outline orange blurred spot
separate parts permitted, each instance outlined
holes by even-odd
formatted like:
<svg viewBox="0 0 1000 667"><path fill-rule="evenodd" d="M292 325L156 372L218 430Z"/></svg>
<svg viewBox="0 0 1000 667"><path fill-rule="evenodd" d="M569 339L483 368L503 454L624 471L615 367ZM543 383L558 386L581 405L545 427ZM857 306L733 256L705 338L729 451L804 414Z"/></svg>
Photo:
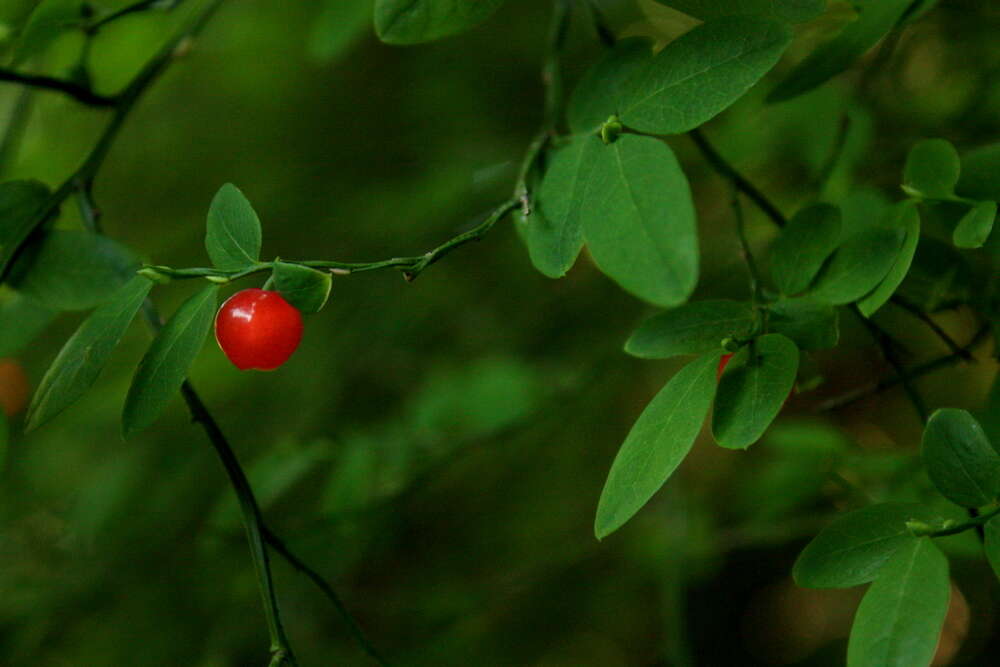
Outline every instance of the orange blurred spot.
<svg viewBox="0 0 1000 667"><path fill-rule="evenodd" d="M29 385L27 377L20 363L14 359L0 359L0 402L6 415L11 416L20 412L26 407L29 391Z"/></svg>

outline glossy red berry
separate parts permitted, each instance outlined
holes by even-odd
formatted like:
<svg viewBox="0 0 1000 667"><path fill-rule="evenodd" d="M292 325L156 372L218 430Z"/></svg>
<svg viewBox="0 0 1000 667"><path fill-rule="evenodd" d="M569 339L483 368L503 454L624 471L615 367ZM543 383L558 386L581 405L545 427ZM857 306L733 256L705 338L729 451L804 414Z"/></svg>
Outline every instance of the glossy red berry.
<svg viewBox="0 0 1000 667"><path fill-rule="evenodd" d="M219 309L215 322L215 336L220 348L231 362L239 369L273 370L285 363L298 347L302 336L303 326L300 312L286 301L278 292L254 288L238 292L225 301Z"/></svg>
<svg viewBox="0 0 1000 667"><path fill-rule="evenodd" d="M717 381L720 380L726 367L733 356L732 352L723 355L720 359L717 371Z"/></svg>

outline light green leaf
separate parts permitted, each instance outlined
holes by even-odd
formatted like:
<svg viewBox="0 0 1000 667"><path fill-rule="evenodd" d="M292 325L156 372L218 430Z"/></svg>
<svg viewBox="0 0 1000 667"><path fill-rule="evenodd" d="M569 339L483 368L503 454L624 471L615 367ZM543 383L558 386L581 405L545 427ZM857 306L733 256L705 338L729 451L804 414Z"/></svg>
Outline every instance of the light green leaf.
<svg viewBox="0 0 1000 667"><path fill-rule="evenodd" d="M0 357L12 356L20 352L32 342L43 329L47 327L56 316L55 312L22 295L14 294L0 304Z"/></svg>
<svg viewBox="0 0 1000 667"><path fill-rule="evenodd" d="M848 667L927 667L933 659L949 605L951 590L947 559L928 537L908 543L898 550L888 561L863 598L855 616L849 639L847 661Z"/></svg>
<svg viewBox="0 0 1000 667"><path fill-rule="evenodd" d="M769 312L768 323L770 329L785 336L793 341L800 350L815 350L828 349L836 346L839 340L839 319L837 310L833 306L806 298L780 300L767 306Z"/></svg>
<svg viewBox="0 0 1000 667"><path fill-rule="evenodd" d="M591 137L584 152L584 161L590 163L578 212L583 225L585 239L595 262L602 271L635 296L660 306L669 307L683 302L689 297L698 280L698 252L695 214L688 182L673 153L664 143L652 138L624 135L611 145L605 147L597 137Z"/></svg>
<svg viewBox="0 0 1000 667"><path fill-rule="evenodd" d="M768 96L768 101L775 102L786 100L802 94L822 84L847 69L861 56L892 30L904 15L913 0L859 0L854 3L858 10L857 19L848 25L832 40L820 46L794 68Z"/></svg>
<svg viewBox="0 0 1000 667"><path fill-rule="evenodd" d="M118 343L153 286L152 282L140 276L136 276L122 287L110 300L92 313L66 342L42 379L35 393L26 418L26 430L33 430L57 415L77 400L94 384Z"/></svg>
<svg viewBox="0 0 1000 667"><path fill-rule="evenodd" d="M140 264L130 249L104 236L81 230L52 230L27 244L11 268L10 285L43 305L54 310L86 310L105 302L118 288L130 279Z"/></svg>
<svg viewBox="0 0 1000 667"><path fill-rule="evenodd" d="M712 430L717 444L730 449L745 449L758 440L774 420L794 387L799 361L799 350L791 340L780 334L766 334L740 349L730 360L719 382L712 422Z"/></svg>
<svg viewBox="0 0 1000 667"><path fill-rule="evenodd" d="M643 507L676 469L687 455L700 431L715 393L715 376L720 354L710 353L691 362L677 373L652 400L635 423L614 460L599 501L595 523L595 533L598 539L602 539L619 528Z"/></svg>
<svg viewBox="0 0 1000 667"><path fill-rule="evenodd" d="M275 287L288 302L303 313L315 313L320 311L325 304L330 293L332 285L332 278L329 272L317 270L299 265L285 263L280 261L275 263L272 275Z"/></svg>
<svg viewBox="0 0 1000 667"><path fill-rule="evenodd" d="M743 16L721 18L704 23L669 44L634 74L623 87L620 116L626 126L646 132L664 134L682 133L699 126L726 109L739 98L775 65L790 41L791 33L786 24L762 17Z"/></svg>
<svg viewBox="0 0 1000 667"><path fill-rule="evenodd" d="M906 234L902 229L872 227L851 237L841 245L821 270L809 294L813 299L837 305L850 303L863 297L874 289L887 275L897 260Z"/></svg>
<svg viewBox="0 0 1000 667"><path fill-rule="evenodd" d="M567 113L570 130L575 133L593 132L613 114L619 114L624 85L634 74L647 65L652 57L652 43L644 38L629 38L617 42L605 57L587 71L576 86L569 102Z"/></svg>
<svg viewBox="0 0 1000 667"><path fill-rule="evenodd" d="M318 60L331 60L339 56L366 33L366 28L370 31L374 5L374 0L327 0L321 12L313 24L308 42L309 54Z"/></svg>
<svg viewBox="0 0 1000 667"><path fill-rule="evenodd" d="M984 527L984 551L988 561L995 575L1000 579L1000 516L995 516L988 521Z"/></svg>
<svg viewBox="0 0 1000 667"><path fill-rule="evenodd" d="M868 294L858 301L858 308L864 316L869 317L890 299L902 283L908 274L920 241L921 222L918 208L914 201L904 201L895 205L888 214L888 227L902 229L905 235L904 239L896 258L884 279Z"/></svg>
<svg viewBox="0 0 1000 667"><path fill-rule="evenodd" d="M722 341L728 337L747 337L753 325L753 313L748 303L726 300L692 302L656 315L642 323L630 337L623 348L627 353L640 358L666 358L677 355L702 353L721 349Z"/></svg>
<svg viewBox="0 0 1000 667"><path fill-rule="evenodd" d="M216 308L217 286L210 286L197 293L185 301L156 337L138 366L126 399L123 414L123 436L126 438L152 424L183 382L190 366L199 352L212 325Z"/></svg>
<svg viewBox="0 0 1000 667"><path fill-rule="evenodd" d="M828 204L816 204L801 210L790 220L772 246L771 265L772 277L783 294L792 295L805 291L816 277L824 263L837 248L841 237L841 216L838 208Z"/></svg>
<svg viewBox="0 0 1000 667"><path fill-rule="evenodd" d="M44 51L60 34L83 24L83 3L79 0L42 0L30 14L14 49L13 62L19 64Z"/></svg>
<svg viewBox="0 0 1000 667"><path fill-rule="evenodd" d="M979 248L985 244L993 228L997 212L997 203L992 201L983 201L977 203L959 222L953 233L953 241L956 247L965 248Z"/></svg>
<svg viewBox="0 0 1000 667"><path fill-rule="evenodd" d="M872 505L838 516L815 537L800 554L793 567L793 576L798 586L809 588L848 588L872 581L891 557L901 548L918 540L906 526L908 520L930 522L935 518L925 506L915 504L890 502Z"/></svg>
<svg viewBox="0 0 1000 667"><path fill-rule="evenodd" d="M502 5L504 0L375 0L375 29L381 40L387 43L401 45L421 43L462 32L475 26L487 19Z"/></svg>
<svg viewBox="0 0 1000 667"><path fill-rule="evenodd" d="M529 251L529 255L534 266L544 275L551 278L560 278L573 266L583 245L583 235L580 207L593 164L584 162L585 155L594 148L595 137L581 136L576 138L567 146L555 152L540 187L535 208L527 218L519 216L519 229Z"/></svg>
<svg viewBox="0 0 1000 667"><path fill-rule="evenodd" d="M817 17L825 11L826 0L726 0L722 1L716 0L658 0L656 1L702 20L716 19L725 16L757 14L771 16L777 19L792 23L805 22Z"/></svg>
<svg viewBox="0 0 1000 667"><path fill-rule="evenodd" d="M938 410L932 415L925 428L922 443L922 456L932 482L943 495L956 504L972 508L983 506L995 500L1000 493L1000 455L991 445L979 422L966 410L947 408Z"/></svg>
<svg viewBox="0 0 1000 667"><path fill-rule="evenodd" d="M903 190L911 195L935 199L945 199L953 195L955 186L959 180L961 165L957 151L951 143L943 139L928 139L920 142L913 146L909 153L904 167Z"/></svg>
<svg viewBox="0 0 1000 667"><path fill-rule="evenodd" d="M261 245L261 229L259 220L250 203L239 189L231 184L226 184L218 192L213 199L207 216L206 249L215 267L222 270L238 271L253 265L259 260Z"/></svg>
<svg viewBox="0 0 1000 667"><path fill-rule="evenodd" d="M42 216L47 212L50 196L48 187L37 181L22 180L20 181L11 181L0 184L0 275L5 275L8 267L19 247L28 236Z"/></svg>

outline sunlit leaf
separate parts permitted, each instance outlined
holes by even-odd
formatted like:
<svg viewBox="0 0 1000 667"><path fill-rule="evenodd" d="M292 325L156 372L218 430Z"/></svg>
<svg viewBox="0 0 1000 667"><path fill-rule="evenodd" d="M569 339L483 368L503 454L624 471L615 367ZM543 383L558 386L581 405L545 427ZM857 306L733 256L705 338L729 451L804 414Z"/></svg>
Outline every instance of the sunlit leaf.
<svg viewBox="0 0 1000 667"><path fill-rule="evenodd" d="M241 191L232 184L226 184L218 192L213 199L208 213L205 243L208 254L217 269L238 271L253 265L258 261L261 247L261 229L259 220L251 205Z"/></svg>

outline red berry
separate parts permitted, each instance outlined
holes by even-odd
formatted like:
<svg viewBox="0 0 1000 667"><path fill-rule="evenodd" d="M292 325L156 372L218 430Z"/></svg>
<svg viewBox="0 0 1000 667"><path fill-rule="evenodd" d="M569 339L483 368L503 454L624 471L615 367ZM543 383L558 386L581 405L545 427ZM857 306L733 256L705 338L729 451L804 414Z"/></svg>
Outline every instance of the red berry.
<svg viewBox="0 0 1000 667"><path fill-rule="evenodd" d="M215 322L215 335L220 348L234 365L241 370L274 370L286 362L299 345L304 330L300 312L292 306L277 292L252 288L238 292L225 301L219 309Z"/></svg>
<svg viewBox="0 0 1000 667"><path fill-rule="evenodd" d="M733 356L732 352L723 355L720 359L717 371L717 381L720 380L727 365Z"/></svg>

